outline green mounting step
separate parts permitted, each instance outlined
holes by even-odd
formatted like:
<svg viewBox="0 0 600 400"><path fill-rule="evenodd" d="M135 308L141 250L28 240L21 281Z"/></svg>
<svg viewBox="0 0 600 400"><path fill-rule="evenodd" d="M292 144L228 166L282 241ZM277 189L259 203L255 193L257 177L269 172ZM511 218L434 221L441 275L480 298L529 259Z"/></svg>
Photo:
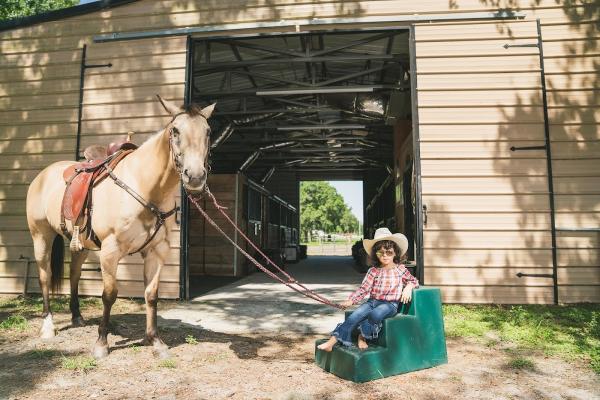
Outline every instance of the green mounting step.
<svg viewBox="0 0 600 400"><path fill-rule="evenodd" d="M364 382L436 366L447 363L447 354L440 292L439 288L425 288L414 289L412 302L408 305L403 305L396 316L383 320L383 328L375 344L371 344L367 350L363 351L354 346L349 348L337 344L331 352L325 352L316 348L324 339L317 340L315 345L315 361L321 368L344 379L356 382ZM347 317L351 312L345 312Z"/></svg>

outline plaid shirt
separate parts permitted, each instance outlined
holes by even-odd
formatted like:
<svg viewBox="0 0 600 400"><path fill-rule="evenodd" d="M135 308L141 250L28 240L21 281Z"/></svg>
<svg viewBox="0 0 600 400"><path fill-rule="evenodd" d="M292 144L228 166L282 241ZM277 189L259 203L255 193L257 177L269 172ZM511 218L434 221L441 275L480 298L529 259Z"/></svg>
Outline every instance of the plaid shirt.
<svg viewBox="0 0 600 400"><path fill-rule="evenodd" d="M400 300L403 287L408 283L412 283L416 289L419 285L418 280L410 274L403 264L399 264L393 268L386 270L381 268L371 267L368 271L360 287L348 297L355 305L367 296L371 299L388 301L392 302L396 302Z"/></svg>

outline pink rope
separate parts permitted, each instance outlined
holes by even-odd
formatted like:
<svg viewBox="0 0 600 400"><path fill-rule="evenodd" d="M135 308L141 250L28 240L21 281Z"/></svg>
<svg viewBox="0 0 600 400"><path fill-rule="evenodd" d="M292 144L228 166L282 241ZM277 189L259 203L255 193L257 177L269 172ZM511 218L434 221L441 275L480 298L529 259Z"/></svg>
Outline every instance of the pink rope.
<svg viewBox="0 0 600 400"><path fill-rule="evenodd" d="M227 220L236 230L267 262L273 266L287 278L287 282L261 264L253 257L242 248L221 229L200 206L197 200L188 194L189 199L208 222L230 242L247 258L262 271L272 278L289 287L295 291L305 296L314 300L338 309L345 309L342 305L333 302L306 287L284 271L258 248L231 219L225 211L226 207L219 205L216 199L207 187L206 191L213 201L215 207Z"/></svg>

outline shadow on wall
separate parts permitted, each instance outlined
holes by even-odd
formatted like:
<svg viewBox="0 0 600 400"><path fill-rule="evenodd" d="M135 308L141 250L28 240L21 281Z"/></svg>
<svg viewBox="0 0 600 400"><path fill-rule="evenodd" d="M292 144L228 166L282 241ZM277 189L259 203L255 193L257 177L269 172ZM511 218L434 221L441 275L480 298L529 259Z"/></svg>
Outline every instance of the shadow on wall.
<svg viewBox="0 0 600 400"><path fill-rule="evenodd" d="M565 25L545 25L542 17L542 38L549 34L544 43L545 67L552 153L557 228L600 228L600 185L598 121L600 98L600 60L592 55L598 52L598 36L600 32L600 8L595 0L587 3L557 0L554 5L561 5L565 18ZM583 285L598 284L600 280L600 237L598 233L579 233L559 232L557 237L558 255L558 284ZM496 173L500 175L512 175L511 183L514 193L547 192L547 174L545 151L529 151L527 155L509 155L507 144L519 146L513 124L498 128L497 157L494 162ZM551 273L552 262L550 248L550 226L548 197L540 203L541 196L515 196L517 209L523 210L518 223L527 257L524 263L536 268L548 268L537 273ZM542 95L538 92L528 97L517 95L514 107L500 107L503 119L508 124L539 121L536 125L517 125L517 129L524 129L523 137L535 141L521 145L544 145ZM543 14L541 0L527 2L515 0L480 0L481 5L492 8L516 10L528 8L528 17L536 18ZM589 298L593 294L575 286L563 287L573 301ZM515 156L535 158L516 174L511 163ZM530 285L553 285L544 278L523 278ZM459 2L451 0L448 5L457 10ZM509 280L514 280L514 276L504 276ZM557 33L561 27L565 32Z"/></svg>

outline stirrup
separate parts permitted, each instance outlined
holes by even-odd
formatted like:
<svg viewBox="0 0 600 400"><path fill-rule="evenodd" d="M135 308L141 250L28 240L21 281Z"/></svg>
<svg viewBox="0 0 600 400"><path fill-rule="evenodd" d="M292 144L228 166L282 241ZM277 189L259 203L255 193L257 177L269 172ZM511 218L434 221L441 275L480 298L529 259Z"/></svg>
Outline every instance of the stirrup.
<svg viewBox="0 0 600 400"><path fill-rule="evenodd" d="M73 252L78 252L82 250L83 250L83 246L80 240L79 239L79 226L75 225L73 228L72 238L70 244L70 250Z"/></svg>

